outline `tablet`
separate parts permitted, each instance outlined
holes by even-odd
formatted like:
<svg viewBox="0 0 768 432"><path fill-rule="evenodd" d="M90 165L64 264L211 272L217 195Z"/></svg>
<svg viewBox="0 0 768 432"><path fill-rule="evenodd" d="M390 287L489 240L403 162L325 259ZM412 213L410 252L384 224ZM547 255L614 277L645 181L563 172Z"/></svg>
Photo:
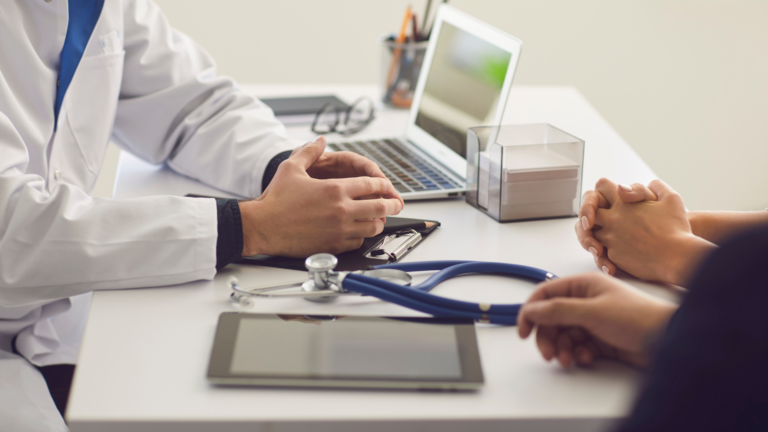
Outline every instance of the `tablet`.
<svg viewBox="0 0 768 432"><path fill-rule="evenodd" d="M484 384L473 320L465 320L430 318L395 318L351 316L341 317L224 313L220 316L208 371L208 380L214 384L283 387L370 388L444 390L469 390L478 388Z"/></svg>

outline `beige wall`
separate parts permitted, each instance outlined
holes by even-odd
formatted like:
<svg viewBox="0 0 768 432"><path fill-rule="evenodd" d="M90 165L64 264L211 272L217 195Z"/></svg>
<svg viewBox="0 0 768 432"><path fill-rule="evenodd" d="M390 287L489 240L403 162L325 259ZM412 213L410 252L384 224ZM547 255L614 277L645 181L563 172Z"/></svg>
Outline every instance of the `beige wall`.
<svg viewBox="0 0 768 432"><path fill-rule="evenodd" d="M689 208L745 210L768 207L768 64L768 0L451 0L451 4L521 39L525 43L515 84L565 84L577 87L645 160L665 180L682 193ZM421 11L425 0L217 0L213 1L157 0L174 26L196 39L218 60L220 71L243 82L306 83L375 83L379 75L379 53L375 41L379 35L395 30L407 3Z"/></svg>

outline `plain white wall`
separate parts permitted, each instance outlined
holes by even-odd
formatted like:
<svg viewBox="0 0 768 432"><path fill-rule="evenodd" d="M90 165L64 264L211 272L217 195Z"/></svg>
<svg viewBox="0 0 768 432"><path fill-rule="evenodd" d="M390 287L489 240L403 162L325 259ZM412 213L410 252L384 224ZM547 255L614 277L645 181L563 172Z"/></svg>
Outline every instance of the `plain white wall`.
<svg viewBox="0 0 768 432"><path fill-rule="evenodd" d="M515 84L573 85L580 90L658 175L681 193L690 209L760 209L768 207L768 120L768 0L452 0L450 4L523 40L524 46ZM194 38L216 58L220 72L243 82L280 83L375 83L379 79L380 55L376 37L396 30L408 3L420 12L426 0L219 0L213 1L157 0L173 25Z"/></svg>

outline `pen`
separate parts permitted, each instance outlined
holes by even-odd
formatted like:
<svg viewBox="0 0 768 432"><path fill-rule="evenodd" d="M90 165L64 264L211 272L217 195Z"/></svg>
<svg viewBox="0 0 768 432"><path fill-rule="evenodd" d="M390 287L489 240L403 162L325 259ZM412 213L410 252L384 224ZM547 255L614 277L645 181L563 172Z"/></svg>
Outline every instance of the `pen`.
<svg viewBox="0 0 768 432"><path fill-rule="evenodd" d="M393 53L392 63L391 64L387 79L387 87L391 89L393 87L396 69L399 63L402 49L402 45L405 41L406 32L408 24L411 20L412 10L410 4L406 10L405 16L402 23L400 32L397 39L395 49Z"/></svg>
<svg viewBox="0 0 768 432"><path fill-rule="evenodd" d="M412 22L413 42L417 42L420 40L420 36L418 31L416 14L411 14Z"/></svg>
<svg viewBox="0 0 768 432"><path fill-rule="evenodd" d="M385 96L385 100L391 101L393 105L401 108L410 105L410 101L403 101L395 91L396 78L395 73L400 62L400 55L403 50L403 45L405 42L405 33L408 28L408 23L411 22L411 16L412 12L410 4L405 11L405 17L403 17L403 24L400 28L400 33L397 37L397 42L394 50L392 53L392 63L389 67L389 73L387 76L387 96Z"/></svg>
<svg viewBox="0 0 768 432"><path fill-rule="evenodd" d="M423 35L426 36L427 22L428 20L431 7L432 0L427 0L425 12L423 18L422 25L421 27Z"/></svg>
<svg viewBox="0 0 768 432"><path fill-rule="evenodd" d="M433 19L430 25L430 28L428 32L427 33L426 28L422 28L422 32L425 32L427 41L431 36L431 33L434 26L434 21ZM448 0L443 0L442 3L444 3L444 4L448 3Z"/></svg>

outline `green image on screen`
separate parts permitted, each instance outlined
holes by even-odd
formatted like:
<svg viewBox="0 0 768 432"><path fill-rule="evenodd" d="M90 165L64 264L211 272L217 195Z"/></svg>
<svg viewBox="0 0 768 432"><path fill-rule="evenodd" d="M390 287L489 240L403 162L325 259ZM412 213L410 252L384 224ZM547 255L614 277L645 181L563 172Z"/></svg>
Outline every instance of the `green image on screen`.
<svg viewBox="0 0 768 432"><path fill-rule="evenodd" d="M466 158L466 130L470 127L492 124L511 58L510 53L448 23L443 23L433 57L424 91L418 109L416 125L444 144L459 155Z"/></svg>

